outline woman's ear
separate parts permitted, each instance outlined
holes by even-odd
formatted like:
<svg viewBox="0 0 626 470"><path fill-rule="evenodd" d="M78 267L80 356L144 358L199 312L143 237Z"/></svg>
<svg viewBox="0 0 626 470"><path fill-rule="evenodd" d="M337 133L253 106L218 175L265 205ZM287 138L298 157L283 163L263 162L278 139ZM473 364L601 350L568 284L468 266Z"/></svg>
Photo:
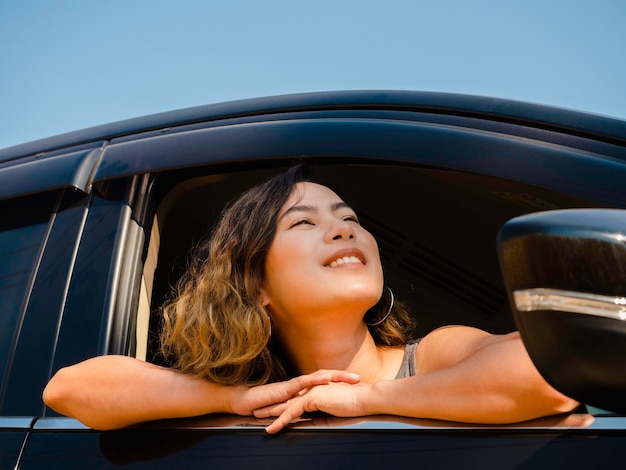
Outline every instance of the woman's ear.
<svg viewBox="0 0 626 470"><path fill-rule="evenodd" d="M257 298L257 299L261 304L264 308L268 306L270 302L270 298L267 292L262 288L259 289L259 294Z"/></svg>

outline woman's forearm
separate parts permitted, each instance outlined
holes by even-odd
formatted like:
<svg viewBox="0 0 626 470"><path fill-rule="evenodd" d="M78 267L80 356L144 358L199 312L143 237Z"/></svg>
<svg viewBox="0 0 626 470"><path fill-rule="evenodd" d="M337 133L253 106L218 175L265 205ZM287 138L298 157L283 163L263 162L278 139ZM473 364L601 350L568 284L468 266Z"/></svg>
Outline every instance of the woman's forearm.
<svg viewBox="0 0 626 470"><path fill-rule="evenodd" d="M505 340L493 341L451 366L401 380L379 382L371 385L365 404L368 414L389 414L479 423L498 423L517 422L557 413L571 411L578 403L561 394L544 381L532 363L519 339L514 337Z"/></svg>
<svg viewBox="0 0 626 470"><path fill-rule="evenodd" d="M214 412L228 412L232 388L218 385L166 368L123 356L100 356L60 370L50 381L43 394L44 401L49 407L62 414L73 417L91 427L102 430L118 428L149 420L201 415Z"/></svg>
<svg viewBox="0 0 626 470"><path fill-rule="evenodd" d="M150 420L197 416L210 413L224 412L250 416L254 410L288 400L315 386L336 382L355 384L360 381L360 377L347 371L322 370L285 381L251 387L243 385L231 386L217 384L173 370L123 356L100 356L60 370L50 381L43 394L45 403L59 413L73 417L93 428L103 430L119 428Z"/></svg>

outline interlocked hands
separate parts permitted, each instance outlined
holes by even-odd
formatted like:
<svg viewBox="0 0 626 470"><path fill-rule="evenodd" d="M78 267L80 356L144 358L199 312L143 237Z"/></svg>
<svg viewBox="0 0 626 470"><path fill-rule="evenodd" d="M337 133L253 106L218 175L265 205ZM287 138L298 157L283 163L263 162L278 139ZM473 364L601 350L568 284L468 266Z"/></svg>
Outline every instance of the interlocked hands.
<svg viewBox="0 0 626 470"><path fill-rule="evenodd" d="M321 411L340 417L360 416L367 414L363 406L363 393L367 386L360 383L360 376L343 371L329 370L321 370L311 374L303 375L287 381L252 387L240 387L233 397L231 404L231 409L233 413L241 415L253 415L259 418L278 417L266 430L269 434L275 434L284 428L292 421L307 412Z"/></svg>

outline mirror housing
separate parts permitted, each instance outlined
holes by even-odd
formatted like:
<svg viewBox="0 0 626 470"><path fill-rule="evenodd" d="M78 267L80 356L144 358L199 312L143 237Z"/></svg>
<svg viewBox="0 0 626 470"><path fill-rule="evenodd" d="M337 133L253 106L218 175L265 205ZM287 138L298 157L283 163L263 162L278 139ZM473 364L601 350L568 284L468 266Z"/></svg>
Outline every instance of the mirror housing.
<svg viewBox="0 0 626 470"><path fill-rule="evenodd" d="M555 388L566 395L584 403L619 413L626 413L626 211L607 209L574 209L535 213L513 219L505 224L498 235L498 251L505 284L518 330L533 362L544 378Z"/></svg>

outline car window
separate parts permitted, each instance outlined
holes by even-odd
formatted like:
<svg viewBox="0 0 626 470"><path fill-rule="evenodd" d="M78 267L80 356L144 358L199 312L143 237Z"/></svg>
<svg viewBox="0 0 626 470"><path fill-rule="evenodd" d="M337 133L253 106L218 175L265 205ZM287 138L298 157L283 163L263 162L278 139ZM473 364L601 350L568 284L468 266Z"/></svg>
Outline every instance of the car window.
<svg viewBox="0 0 626 470"><path fill-rule="evenodd" d="M0 377L4 378L16 340L34 274L56 200L50 193L38 196L3 202L0 206L2 217L0 224Z"/></svg>
<svg viewBox="0 0 626 470"><path fill-rule="evenodd" d="M512 332L514 327L500 273L495 243L497 232L505 221L525 213L557 208L594 206L595 202L505 179L471 173L416 166L401 166L373 164L341 165L316 165L313 170L320 180L330 185L355 209L362 224L377 240L385 272L385 279L399 299L407 304L417 319L416 337L422 336L437 327L448 324L472 325L496 333ZM154 204L157 209L153 225L159 229L158 257L151 296L152 317L149 331L153 333L159 330L159 307L169 295L186 266L190 251L211 229L226 202L282 169L265 169L233 172L209 172L201 177L197 169L191 174L180 173L170 179L165 174L157 181L155 194L161 190L163 196ZM157 344L153 336L147 357L154 358Z"/></svg>

